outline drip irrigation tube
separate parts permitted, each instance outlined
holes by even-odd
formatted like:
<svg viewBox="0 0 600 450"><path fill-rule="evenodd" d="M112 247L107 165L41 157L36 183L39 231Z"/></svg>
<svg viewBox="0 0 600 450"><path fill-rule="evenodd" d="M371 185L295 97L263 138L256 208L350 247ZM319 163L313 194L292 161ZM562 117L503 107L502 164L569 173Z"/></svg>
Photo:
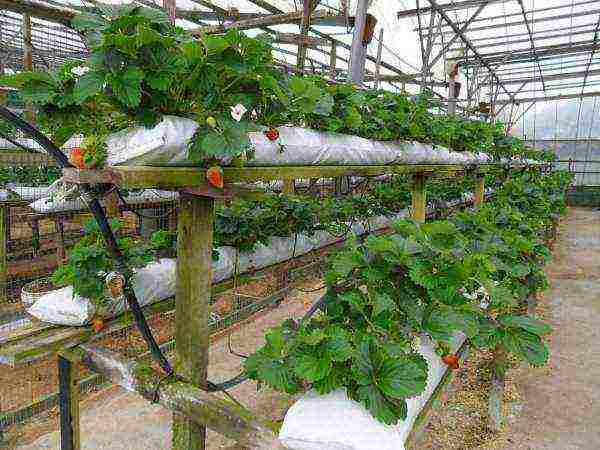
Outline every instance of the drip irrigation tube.
<svg viewBox="0 0 600 450"><path fill-rule="evenodd" d="M136 325L147 345L153 357L167 375L173 375L173 370L169 362L160 349L150 329L142 312L135 294L129 281L131 275L122 253L119 248L115 237L110 227L103 208L89 185L85 184L80 186L82 197L98 224L110 255L115 261L116 271L124 276L125 282L123 290L128 305L133 314ZM63 152L50 140L33 126L19 117L3 106L0 106L0 116L32 138L57 161L58 165L63 168L74 167Z"/></svg>

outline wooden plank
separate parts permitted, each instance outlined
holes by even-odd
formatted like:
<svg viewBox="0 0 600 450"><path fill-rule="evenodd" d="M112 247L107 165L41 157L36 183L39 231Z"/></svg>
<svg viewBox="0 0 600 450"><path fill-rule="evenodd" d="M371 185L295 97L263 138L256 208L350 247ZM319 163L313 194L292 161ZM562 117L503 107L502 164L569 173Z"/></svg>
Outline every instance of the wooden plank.
<svg viewBox="0 0 600 450"><path fill-rule="evenodd" d="M7 206L0 205L0 303L6 302L7 298L7 279L8 281L7 272L7 240L8 234L7 225L10 212Z"/></svg>
<svg viewBox="0 0 600 450"><path fill-rule="evenodd" d="M50 156L46 154L11 150L7 149L0 149L0 167L13 166L55 166L57 165L54 159Z"/></svg>
<svg viewBox="0 0 600 450"><path fill-rule="evenodd" d="M182 192L180 199L178 234L175 335L176 345L176 369L178 374L194 386L206 389L210 330L209 324L212 272L213 228L214 218L214 198L195 196ZM173 432L172 449L177 450L205 450L206 428L185 416L174 412L173 419Z"/></svg>
<svg viewBox="0 0 600 450"><path fill-rule="evenodd" d="M88 345L83 345L78 350L82 355L84 363L88 368L127 390L137 393L149 400L156 400L163 406L187 418L198 427L206 426L224 436L237 442L238 448L258 450L283 450L287 449L278 439L277 434L278 428L276 424L261 417L254 412L219 396L202 390L190 383L172 379L160 380L165 377L141 362L127 359L116 353L109 350ZM192 449L196 445L185 448Z"/></svg>
<svg viewBox="0 0 600 450"><path fill-rule="evenodd" d="M79 391L77 371L77 365L81 359L80 355L69 350L59 353L58 358L59 384L59 399L60 421L61 443L61 450L80 450L80 425L79 402Z"/></svg>
<svg viewBox="0 0 600 450"><path fill-rule="evenodd" d="M227 167L223 168L225 183L268 181L280 179L317 178L331 178L341 176L374 176L386 174L396 174L421 173L451 175L465 170L467 167L463 165L444 165L425 164L421 165L383 165L361 166L350 165L344 166L279 166L257 167ZM204 170L196 167L119 166L99 171L75 169L63 169L63 180L75 183L113 183L125 188L136 189L146 188L171 189L177 189L187 187L203 186L207 184ZM247 188L233 185L228 187L237 195L247 192ZM482 171L486 171L497 165L490 164L478 167Z"/></svg>
<svg viewBox="0 0 600 450"><path fill-rule="evenodd" d="M485 200L485 179L483 175L479 174L476 178L476 183L474 193L474 206L478 206L483 204Z"/></svg>
<svg viewBox="0 0 600 450"><path fill-rule="evenodd" d="M421 173L417 173L413 175L412 188L412 198L411 215L412 219L418 222L424 222L426 218L426 202L425 179L425 174Z"/></svg>

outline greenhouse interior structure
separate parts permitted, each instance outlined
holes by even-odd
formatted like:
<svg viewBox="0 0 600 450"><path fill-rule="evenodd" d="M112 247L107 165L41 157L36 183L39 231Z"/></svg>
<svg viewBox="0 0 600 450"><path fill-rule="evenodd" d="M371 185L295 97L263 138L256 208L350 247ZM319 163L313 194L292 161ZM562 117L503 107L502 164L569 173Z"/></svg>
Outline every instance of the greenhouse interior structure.
<svg viewBox="0 0 600 450"><path fill-rule="evenodd" d="M600 450L600 354L596 346L600 317L600 114L600 0L0 0L0 449L29 450L285 450Z"/></svg>

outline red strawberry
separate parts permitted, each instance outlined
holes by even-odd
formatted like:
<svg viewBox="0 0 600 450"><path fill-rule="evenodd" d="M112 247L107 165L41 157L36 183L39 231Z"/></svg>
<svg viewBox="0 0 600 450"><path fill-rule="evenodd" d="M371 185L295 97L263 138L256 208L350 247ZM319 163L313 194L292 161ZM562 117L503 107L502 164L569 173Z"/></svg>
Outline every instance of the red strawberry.
<svg viewBox="0 0 600 450"><path fill-rule="evenodd" d="M79 147L76 147L71 149L69 157L70 162L76 167L80 169L84 169L85 167L84 157L84 153L83 149Z"/></svg>
<svg viewBox="0 0 600 450"><path fill-rule="evenodd" d="M460 369L459 368L459 360L458 356L450 354L446 355L442 358L443 362L454 370Z"/></svg>
<svg viewBox="0 0 600 450"><path fill-rule="evenodd" d="M94 332L98 333L104 329L105 323L104 325L104 320L101 318L97 317L92 320L92 327L94 331Z"/></svg>
<svg viewBox="0 0 600 450"><path fill-rule="evenodd" d="M279 138L279 134L278 130L274 128L269 128L265 133L266 137L271 141L275 141Z"/></svg>
<svg viewBox="0 0 600 450"><path fill-rule="evenodd" d="M218 166L214 166L209 168L206 172L206 176L210 184L215 187L219 188L223 188L224 184L223 173L222 169Z"/></svg>

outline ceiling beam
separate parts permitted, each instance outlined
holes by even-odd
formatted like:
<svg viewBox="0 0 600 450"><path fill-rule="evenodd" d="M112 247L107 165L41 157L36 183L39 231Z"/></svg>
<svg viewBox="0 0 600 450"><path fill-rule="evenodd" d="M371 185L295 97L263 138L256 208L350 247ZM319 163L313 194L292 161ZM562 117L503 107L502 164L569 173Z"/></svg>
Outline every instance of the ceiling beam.
<svg viewBox="0 0 600 450"><path fill-rule="evenodd" d="M554 81L573 78L585 78L586 74L592 76L596 75L600 75L600 68L595 70L590 70L575 72L554 74L545 76L545 81ZM526 83L527 84L537 82L541 82L542 78L538 76L533 77L506 80L502 80L505 85L510 85ZM489 86L493 83L486 83L481 85Z"/></svg>
<svg viewBox="0 0 600 450"><path fill-rule="evenodd" d="M445 11L453 11L478 6L483 3L498 3L505 0L491 0L487 2L484 0L467 0L463 1L459 1L449 4L437 5ZM400 18L415 17L422 14L430 14L436 8L428 7L423 7L425 8L412 9L401 11L397 13L397 17Z"/></svg>
<svg viewBox="0 0 600 450"><path fill-rule="evenodd" d="M473 53L476 57L492 75L504 92L510 96L511 94L503 84L496 74L493 67L483 59L476 48L465 35L452 20L448 15L438 4L436 0L428 0L432 8L436 10L440 15L451 27L454 31L455 34L459 35L461 39L465 44ZM487 3L488 3L492 0L488 0Z"/></svg>
<svg viewBox="0 0 600 450"><path fill-rule="evenodd" d="M566 94L550 96L538 97L520 98L516 98L513 100L505 99L497 100L496 104L500 105L508 103L518 104L534 102L546 101L550 101L570 99L575 99L595 97L600 97L600 91L598 92L594 92L574 94Z"/></svg>

